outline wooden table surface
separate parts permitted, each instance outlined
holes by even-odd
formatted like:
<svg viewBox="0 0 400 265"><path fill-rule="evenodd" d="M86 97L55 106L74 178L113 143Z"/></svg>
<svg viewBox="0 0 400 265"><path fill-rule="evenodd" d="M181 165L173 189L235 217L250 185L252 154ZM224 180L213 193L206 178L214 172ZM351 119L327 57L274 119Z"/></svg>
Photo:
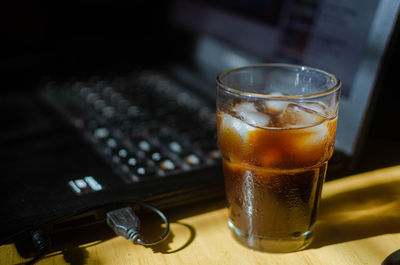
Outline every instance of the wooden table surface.
<svg viewBox="0 0 400 265"><path fill-rule="evenodd" d="M314 242L305 250L287 254L271 254L254 251L241 246L232 239L226 224L227 212L224 201L202 203L166 211L171 221L171 234L164 243L153 248L134 245L129 241L120 237L110 236L97 241L79 245L73 244L65 245L62 251L55 252L38 262L38 264L72 264L76 265L87 264L147 264L151 265L160 264L317 264L381 264L385 257L394 251L400 248L400 166L397 166L356 175L325 183L320 211L316 227ZM0 247L0 264L20 264L29 260L19 256L14 245L5 245ZM151 227L158 226L162 229L161 225L149 218L146 222ZM106 233L105 228L98 231Z"/></svg>

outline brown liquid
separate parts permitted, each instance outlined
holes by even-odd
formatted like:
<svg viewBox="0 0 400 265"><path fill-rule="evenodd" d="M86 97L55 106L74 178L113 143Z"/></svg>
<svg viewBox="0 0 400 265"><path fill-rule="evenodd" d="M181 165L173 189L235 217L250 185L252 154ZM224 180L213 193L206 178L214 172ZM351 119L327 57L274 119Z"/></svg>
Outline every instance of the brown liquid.
<svg viewBox="0 0 400 265"><path fill-rule="evenodd" d="M234 226L243 233L254 236L263 237L295 238L308 232L315 222L319 199L327 167L327 161L332 156L337 119L327 119L322 116L317 116L316 123L302 127L295 125L296 117L279 113L269 113L270 121L264 128L247 125L248 132L244 136L239 133L234 126L227 126L224 122L224 115L231 115L239 119L235 113L222 113L218 112L217 117L219 147L222 154L226 188L226 194L229 207L229 217Z"/></svg>
<svg viewBox="0 0 400 265"><path fill-rule="evenodd" d="M310 169L298 170L291 172L281 170L275 171L270 171L260 168L250 167L246 167L242 165L229 163L224 159L223 163L225 178L227 200L229 204L229 217L232 223L242 232L251 235L262 237L296 237L308 231L315 221L318 201L325 175L326 163L318 167Z"/></svg>

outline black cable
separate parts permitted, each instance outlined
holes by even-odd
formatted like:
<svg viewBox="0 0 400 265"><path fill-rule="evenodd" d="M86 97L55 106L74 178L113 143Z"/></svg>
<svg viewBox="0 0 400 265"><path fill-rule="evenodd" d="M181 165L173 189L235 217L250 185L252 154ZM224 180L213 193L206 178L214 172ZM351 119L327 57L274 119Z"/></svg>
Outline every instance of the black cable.
<svg viewBox="0 0 400 265"><path fill-rule="evenodd" d="M32 265L34 264L44 257L47 253L47 251L44 251L40 253L31 260L26 263L26 265Z"/></svg>
<svg viewBox="0 0 400 265"><path fill-rule="evenodd" d="M31 233L32 238L32 242L34 246L39 252L34 258L26 263L26 265L30 265L34 264L44 257L50 250L50 247L51 243L49 238L47 234L41 229L36 229L38 230L33 230Z"/></svg>
<svg viewBox="0 0 400 265"><path fill-rule="evenodd" d="M400 250L396 250L396 251L392 253L387 257L385 259L382 263L382 265L399 265L400 263Z"/></svg>
<svg viewBox="0 0 400 265"><path fill-rule="evenodd" d="M107 212L107 224L114 230L116 234L129 239L135 244L141 244L139 245L149 246L157 244L165 240L169 233L169 221L162 211L147 203L135 201L134 203L150 210L157 214L163 220L165 227L163 234L155 240L145 240L140 231L140 221L130 206ZM38 254L32 259L25 264L30 265L34 264L44 257L51 250L51 242L49 237L45 231L41 229L37 229L30 232L31 233L32 242L36 250L38 250Z"/></svg>
<svg viewBox="0 0 400 265"><path fill-rule="evenodd" d="M155 207L147 203L141 202L137 202L135 203L141 205L141 206L149 209L157 214L163 221L165 225L165 228L163 233L161 236L154 240L147 240L143 239L143 237L140 232L136 234L131 236L130 239L134 244L138 244L146 246L151 246L159 243L166 239L169 233L169 221L162 211Z"/></svg>

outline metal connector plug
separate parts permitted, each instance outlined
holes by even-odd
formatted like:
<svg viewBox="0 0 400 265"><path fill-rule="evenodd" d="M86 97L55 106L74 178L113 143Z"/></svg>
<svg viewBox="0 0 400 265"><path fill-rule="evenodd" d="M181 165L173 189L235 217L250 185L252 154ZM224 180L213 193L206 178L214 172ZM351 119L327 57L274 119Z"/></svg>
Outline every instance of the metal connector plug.
<svg viewBox="0 0 400 265"><path fill-rule="evenodd" d="M124 237L131 240L135 245L136 243L137 237L139 234L140 225L140 221L138 217L130 207L122 208L108 212L107 214L107 223L113 230L117 235Z"/></svg>
<svg viewBox="0 0 400 265"><path fill-rule="evenodd" d="M107 212L106 216L107 216L106 220L107 224L111 227L116 234L130 240L135 244L138 244L148 246L154 245L164 240L168 236L169 232L169 222L165 215L161 211L154 207L146 203L140 202L135 203L147 208L156 213L162 218L164 222L166 227L163 234L158 238L154 240L144 240L140 232L140 221L138 217L134 212L131 207L127 207Z"/></svg>

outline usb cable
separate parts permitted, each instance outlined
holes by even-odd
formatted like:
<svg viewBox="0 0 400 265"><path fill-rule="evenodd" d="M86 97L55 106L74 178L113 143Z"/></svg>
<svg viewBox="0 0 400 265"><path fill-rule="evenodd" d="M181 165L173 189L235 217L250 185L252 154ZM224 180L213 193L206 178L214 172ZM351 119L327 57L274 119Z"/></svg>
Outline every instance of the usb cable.
<svg viewBox="0 0 400 265"><path fill-rule="evenodd" d="M159 243L166 239L169 233L169 222L166 216L158 209L154 207L149 204L142 202L134 202L156 213L161 217L165 224L165 229L162 235L156 239L152 240L145 240L142 235L140 231L140 220L131 207L126 207L111 211L106 213L106 220L108 225L113 229L116 234L132 241L132 243L141 245L148 246L154 245Z"/></svg>
<svg viewBox="0 0 400 265"><path fill-rule="evenodd" d="M140 220L131 207L125 207L107 212L106 217L106 222L114 231L118 235L130 239L135 244L147 246L151 246L159 243L166 239L169 233L169 222L166 216L158 209L144 202L135 202L135 203L152 211L159 215L165 224L165 230L161 236L153 240L145 240L140 231ZM31 232L32 243L38 251L39 254L25 264L30 265L34 264L44 257L51 249L51 241L46 232L41 229L36 229Z"/></svg>

